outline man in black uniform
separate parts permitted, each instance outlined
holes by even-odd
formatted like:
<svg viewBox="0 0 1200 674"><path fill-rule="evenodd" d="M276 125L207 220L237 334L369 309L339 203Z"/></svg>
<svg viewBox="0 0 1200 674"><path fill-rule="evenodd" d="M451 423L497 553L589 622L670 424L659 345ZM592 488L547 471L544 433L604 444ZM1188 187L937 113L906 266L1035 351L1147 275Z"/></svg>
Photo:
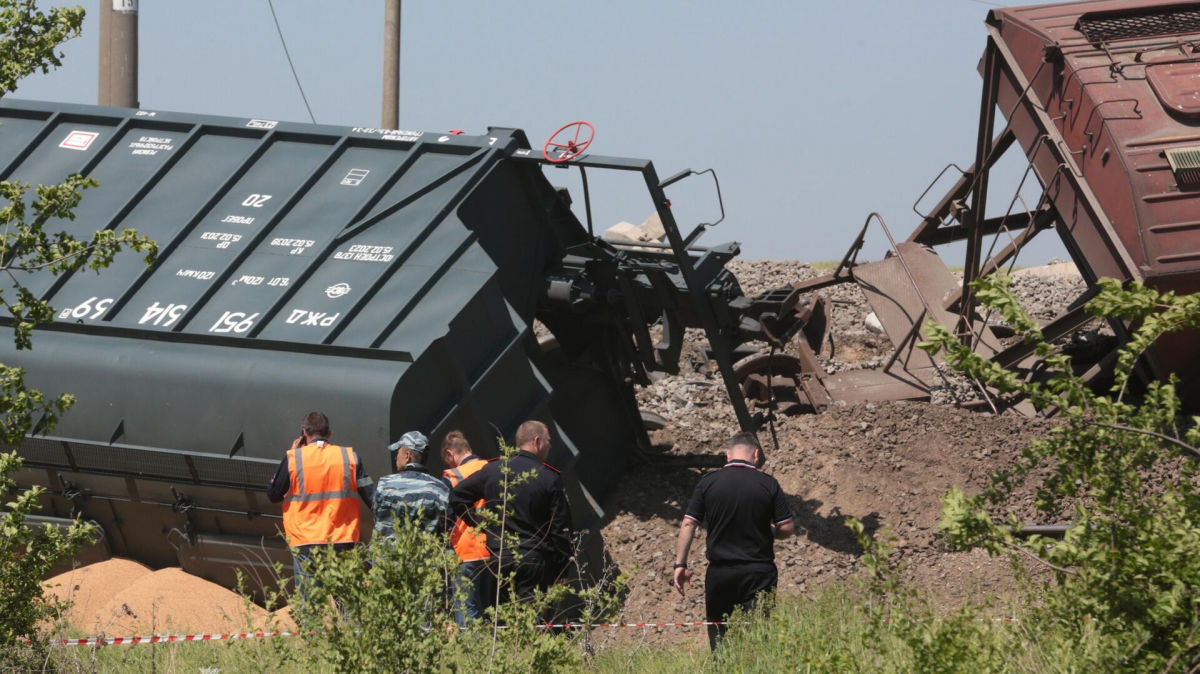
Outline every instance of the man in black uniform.
<svg viewBox="0 0 1200 674"><path fill-rule="evenodd" d="M795 527L791 511L780 486L774 478L757 470L760 448L753 433L738 433L725 447L727 462L724 467L701 478L687 507L677 541L674 569L674 586L682 596L693 575L686 564L696 526L702 523L708 531L706 555L709 563L705 581L706 622L724 621L737 605L748 611L754 609L759 593L773 591L777 584L777 571L774 561L773 538L784 539L794 534ZM708 625L710 648L714 649L726 630L726 625Z"/></svg>
<svg viewBox="0 0 1200 674"><path fill-rule="evenodd" d="M472 518L476 502L483 498L485 508L497 515L504 511L503 532L498 522L483 522L489 556L481 596L487 604L506 600L511 591L522 601L532 598L535 589L545 589L561 575L571 556L571 529L568 505L562 480L557 471L544 463L550 451L550 434L544 423L530 420L523 423L516 432L515 443L520 451L508 459L495 460L461 481L451 492L450 506L455 516ZM515 575L511 588L497 582L513 571ZM516 538L516 549L503 537L502 532Z"/></svg>

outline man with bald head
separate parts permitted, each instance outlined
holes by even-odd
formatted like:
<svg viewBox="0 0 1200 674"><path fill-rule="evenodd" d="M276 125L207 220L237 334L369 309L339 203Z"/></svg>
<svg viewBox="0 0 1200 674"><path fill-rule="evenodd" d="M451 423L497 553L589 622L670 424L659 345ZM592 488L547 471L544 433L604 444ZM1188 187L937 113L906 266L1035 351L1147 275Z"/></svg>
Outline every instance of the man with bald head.
<svg viewBox="0 0 1200 674"><path fill-rule="evenodd" d="M733 436L725 446L726 462L722 469L704 475L699 481L685 512L677 540L673 585L682 596L693 577L688 565L688 557L696 526L703 524L707 530L706 553L708 564L704 588L710 648L714 649L725 632L727 617L737 606L749 611L755 608L760 595L773 592L777 584L773 545L775 539L785 539L795 534L795 526L789 504L778 482L773 477L757 471L761 449L754 433L742 432Z"/></svg>
<svg viewBox="0 0 1200 674"><path fill-rule="evenodd" d="M532 598L535 589L545 589L561 576L571 556L571 526L568 504L562 480L557 470L545 463L551 449L551 437L548 427L540 421L532 420L522 423L513 440L519 451L511 457L492 461L457 484L451 492L450 505L455 515L473 520L476 503L482 499L487 510L497 515L503 514L503 522L482 522L489 554L481 595L484 605L505 601L512 593L523 601ZM507 579L510 573L515 574L511 587L497 579ZM516 542L515 548L505 535Z"/></svg>

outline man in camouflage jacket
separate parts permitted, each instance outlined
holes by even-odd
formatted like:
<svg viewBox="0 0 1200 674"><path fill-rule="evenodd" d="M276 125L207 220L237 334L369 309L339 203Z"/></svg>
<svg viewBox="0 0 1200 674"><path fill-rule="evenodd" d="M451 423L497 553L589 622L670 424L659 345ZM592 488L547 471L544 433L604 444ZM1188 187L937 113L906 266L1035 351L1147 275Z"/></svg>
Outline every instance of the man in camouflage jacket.
<svg viewBox="0 0 1200 674"><path fill-rule="evenodd" d="M420 431L410 431L388 448L393 454L393 463L399 472L383 477L377 484L374 504L375 536L391 537L398 526L414 526L431 533L442 533L449 529L448 509L449 487L442 478L433 475L424 467L424 457L429 441Z"/></svg>

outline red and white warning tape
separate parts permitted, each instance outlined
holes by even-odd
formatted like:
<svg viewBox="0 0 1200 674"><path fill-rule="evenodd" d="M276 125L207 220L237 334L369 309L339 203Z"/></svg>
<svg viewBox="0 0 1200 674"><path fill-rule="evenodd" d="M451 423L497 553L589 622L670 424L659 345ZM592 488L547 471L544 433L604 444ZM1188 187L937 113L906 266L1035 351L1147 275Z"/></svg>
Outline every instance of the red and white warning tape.
<svg viewBox="0 0 1200 674"><path fill-rule="evenodd" d="M717 625L725 625L731 623L707 621L694 621L692 622L623 623L570 623L537 625L538 628L547 629L580 629L601 627L606 628L617 628L622 627L635 628L687 627Z"/></svg>
<svg viewBox="0 0 1200 674"><path fill-rule="evenodd" d="M124 645L131 644L164 643L195 641L212 641L297 636L296 632L274 631L272 632L222 633L208 634L170 635L135 636L129 637L92 637L52 640L51 645L68 646Z"/></svg>
<svg viewBox="0 0 1200 674"><path fill-rule="evenodd" d="M126 637L90 637L54 640L49 643L58 646L91 646L166 643L200 641L212 641L301 636L299 632L278 631L260 632L138 636ZM632 628L690 627L729 624L724 622L694 621L690 622L611 623L561 623L536 625L540 629Z"/></svg>
<svg viewBox="0 0 1200 674"><path fill-rule="evenodd" d="M258 632L139 636L125 637L90 637L53 640L50 645L63 646L96 646L211 641L253 639L260 638L301 636L301 632L277 631L256 631ZM714 621L688 621L681 622L554 623L536 625L540 629L570 629L575 630L595 628L649 628L696 627L718 625L729 625L734 623ZM1019 619L1013 617L979 618L983 621L990 620L996 622L1015 622Z"/></svg>

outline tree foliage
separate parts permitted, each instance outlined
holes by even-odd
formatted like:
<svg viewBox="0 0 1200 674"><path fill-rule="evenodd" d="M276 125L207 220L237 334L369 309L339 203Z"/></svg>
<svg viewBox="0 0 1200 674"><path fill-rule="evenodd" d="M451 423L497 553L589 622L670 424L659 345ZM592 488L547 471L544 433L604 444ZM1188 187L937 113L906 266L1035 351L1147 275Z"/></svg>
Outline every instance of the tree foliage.
<svg viewBox="0 0 1200 674"><path fill-rule="evenodd" d="M108 266L118 252L126 248L144 253L147 264L153 261L157 251L156 244L130 228L120 232L104 229L82 239L59 229L74 218L74 210L82 200L83 190L96 185L96 180L72 173L61 184L32 186L20 181L0 180L0 272L10 283L0 287L0 307L10 315L17 349L31 349L32 331L37 325L53 321L53 307L45 300L30 292L23 283L31 272L66 274L85 269L97 271ZM42 13L33 0L0 0L0 98L15 91L19 79L35 72L46 72L61 65L61 43L80 34L85 11L80 7L56 7ZM67 393L48 400L40 392L26 389L22 369L0 365L0 441L16 445L31 429L33 419L42 418L45 431L52 427L58 415L70 407L74 399Z"/></svg>
<svg viewBox="0 0 1200 674"><path fill-rule="evenodd" d="M0 666L30 659L30 655L40 655L46 646L38 631L59 617L65 605L43 594L42 584L50 569L60 560L70 554L94 534L94 529L77 520L68 528L61 528L47 524L40 527L28 523L28 517L39 509L40 489L31 489L19 493L14 500L5 502L0 510ZM9 493L15 485L12 475L21 468L21 460L13 453L0 453L0 493Z"/></svg>
<svg viewBox="0 0 1200 674"><path fill-rule="evenodd" d="M48 12L38 11L35 0L1 0L0 5L0 54L0 96L13 92L19 80L28 75L38 72L46 73L61 65L62 52L58 49L63 42L80 34L85 12L82 7L65 7L53 8Z"/></svg>
<svg viewBox="0 0 1200 674"><path fill-rule="evenodd" d="M941 530L952 547L983 548L994 554L1010 554L1048 569L1055 582L1043 592L1041 610L1046 618L1084 635L1094 629L1106 640L1094 665L1107 670L1159 671L1183 668L1200 652L1200 494L1196 446L1200 444L1200 417L1182 418L1175 379L1152 383L1136 398L1128 393L1138 359L1162 333L1200 327L1200 295L1178 296L1133 283L1127 287L1105 278L1086 308L1099 317L1119 319L1133 326L1132 338L1118 351L1111 390L1097 394L1072 372L1071 359L1048 343L1010 294L1006 277L981 278L975 285L980 301L998 310L1044 360L1046 368L1038 380L1028 380L976 355L944 327L927 323L928 341L921 346L931 353L942 353L949 365L1001 391L1026 396L1040 409L1055 408L1062 421L1049 438L1026 447L1012 468L993 474L990 488L973 497L955 489L945 497ZM1074 520L1061 540L1037 536L1019 538L1020 523L1013 517L1001 522L991 514L1037 471L1048 474L1037 486L1036 506L1047 515L1070 512Z"/></svg>
<svg viewBox="0 0 1200 674"><path fill-rule="evenodd" d="M62 274L107 268L119 251L129 249L143 253L148 264L156 255L156 244L133 230L115 231L104 229L82 238L60 230L72 219L85 189L96 185L95 180L76 174L65 177L61 184L32 186L19 181L0 180L0 274L9 282L0 284L0 306L13 330L16 349L31 349L33 328L53 320L53 310L48 302L29 290L24 283L32 273ZM16 494L0 510L0 661L19 659L31 649L45 649L40 633L62 607L42 594L42 581L55 563L71 553L91 535L91 528L77 520L64 530L48 524L38 528L27 520L37 510L44 491L39 487L17 492L14 478L22 463L15 453L0 454L0 494ZM23 76L61 66L61 43L80 34L84 13L80 7L39 10L33 0L0 0L0 97L12 93ZM26 388L23 369L0 364L0 443L19 445L38 418L47 431L74 400L68 393L48 399L41 392Z"/></svg>

